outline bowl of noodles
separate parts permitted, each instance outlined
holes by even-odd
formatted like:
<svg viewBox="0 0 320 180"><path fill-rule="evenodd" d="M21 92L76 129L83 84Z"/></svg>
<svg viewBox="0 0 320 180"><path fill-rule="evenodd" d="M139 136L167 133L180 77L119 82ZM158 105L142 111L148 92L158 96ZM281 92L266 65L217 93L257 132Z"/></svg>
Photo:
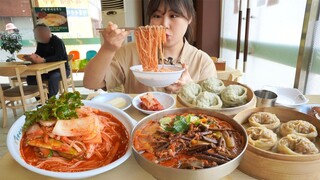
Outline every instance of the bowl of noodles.
<svg viewBox="0 0 320 180"><path fill-rule="evenodd" d="M240 163L240 161L248 144L247 137L245 130L242 126L230 117L214 111L195 108L183 108L167 110L150 115L139 121L132 131L133 154L139 165L157 179L164 179L169 180L184 179L188 180L197 179L206 180L219 179L226 176L234 171Z"/></svg>
<svg viewBox="0 0 320 180"><path fill-rule="evenodd" d="M130 69L137 80L141 83L147 86L152 87L165 87L170 85L174 83L180 78L182 74L185 69L181 67L173 65L163 65L159 64L157 68L158 69L148 71L144 69L142 65L135 65L130 67Z"/></svg>
<svg viewBox="0 0 320 180"><path fill-rule="evenodd" d="M35 110L28 111L13 124L8 133L7 140L8 149L13 158L22 166L29 170L42 175L56 178L67 179L79 179L91 177L108 171L118 166L127 160L131 154L131 148L130 133L135 123L126 113L114 107L89 101L80 100L80 93L67 93L62 95L59 99L53 98L49 99L47 104Z"/></svg>

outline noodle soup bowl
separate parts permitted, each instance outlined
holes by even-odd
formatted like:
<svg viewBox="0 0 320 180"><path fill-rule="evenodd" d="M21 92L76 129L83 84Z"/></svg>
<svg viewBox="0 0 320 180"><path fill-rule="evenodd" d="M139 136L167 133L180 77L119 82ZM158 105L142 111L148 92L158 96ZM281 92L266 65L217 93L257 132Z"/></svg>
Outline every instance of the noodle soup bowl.
<svg viewBox="0 0 320 180"><path fill-rule="evenodd" d="M161 69L163 67L172 71L159 72L143 71L142 65L135 65L130 67L130 69L137 80L141 83L147 86L152 87L165 87L170 85L174 83L180 78L182 74L185 69L179 66L173 65L163 65L159 64L157 69Z"/></svg>
<svg viewBox="0 0 320 180"><path fill-rule="evenodd" d="M20 165L29 170L36 173L46 176L63 179L81 179L90 177L106 172L115 168L127 160L130 156L132 152L131 147L130 149L131 143L131 139L129 142L127 150L125 154L114 162L98 168L90 170L78 172L57 172L41 169L31 165L25 162L20 153L20 142L22 138L23 133L22 132L22 128L24 124L25 120L25 116L22 116L13 124L8 133L7 140L7 146L9 151L12 156ZM118 119L125 127L129 135L130 139L130 133L136 123L132 118L123 111L116 108L110 105L107 105L100 103L89 101L83 101L84 105L98 109L102 111L110 113Z"/></svg>
<svg viewBox="0 0 320 180"><path fill-rule="evenodd" d="M182 108L178 109L173 109L167 110L150 115L141 120L134 128L132 132L132 138L134 138L136 132L142 128L146 123L152 120L157 120L162 118L165 116L174 114L191 113L197 114L199 113L204 114L215 117L227 122L237 131L243 136L243 141L242 150L240 154L236 157L230 161L220 165L213 167L201 169L194 170L190 169L181 169L168 167L157 164L147 159L141 155L141 153L136 150L134 146L132 146L133 150L133 154L136 160L141 167L157 179L162 180L178 180L176 179L192 180L196 179L207 180L220 179L232 173L238 166L245 151L248 144L246 131L242 126L230 117L220 113L213 111L195 108Z"/></svg>

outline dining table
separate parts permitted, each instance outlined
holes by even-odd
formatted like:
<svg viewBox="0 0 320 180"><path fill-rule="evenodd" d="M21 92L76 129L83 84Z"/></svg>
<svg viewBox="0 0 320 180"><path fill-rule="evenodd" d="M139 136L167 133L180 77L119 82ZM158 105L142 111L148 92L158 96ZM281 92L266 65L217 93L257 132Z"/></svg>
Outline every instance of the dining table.
<svg viewBox="0 0 320 180"><path fill-rule="evenodd" d="M155 178L148 173L142 168L139 165L135 160L132 154L126 161L117 167L111 170L93 177L87 179L94 180L103 180L107 179L122 180L128 180L126 179L135 180L154 180ZM55 178L43 176L39 174L33 172L26 169L17 163L10 154L8 151L0 160L0 169L1 171L0 176L0 180L4 179L9 180L14 180L23 178L25 180L36 180L34 179L48 180L55 179ZM251 180L256 178L249 176L237 169L235 169L232 173L222 178L222 180ZM139 111L132 106L124 111L137 121L139 121L148 115L146 115ZM305 96L309 99L309 104L320 104L320 95L313 95L309 96ZM185 107L178 101L176 101L176 108ZM135 94L130 94L131 98L135 96ZM177 97L173 94L174 98Z"/></svg>
<svg viewBox="0 0 320 180"><path fill-rule="evenodd" d="M67 79L66 75L65 62L67 61L57 61L55 62L50 62L35 64L28 64L24 62L2 62L1 61L0 66L7 66L22 65L26 65L27 67L26 71L25 71L19 75L22 76L36 76L36 78L39 90L41 104L45 104L46 99L45 96L43 84L43 79L42 81L41 75L57 69L59 69L61 74L61 78L63 86L64 91L68 93Z"/></svg>

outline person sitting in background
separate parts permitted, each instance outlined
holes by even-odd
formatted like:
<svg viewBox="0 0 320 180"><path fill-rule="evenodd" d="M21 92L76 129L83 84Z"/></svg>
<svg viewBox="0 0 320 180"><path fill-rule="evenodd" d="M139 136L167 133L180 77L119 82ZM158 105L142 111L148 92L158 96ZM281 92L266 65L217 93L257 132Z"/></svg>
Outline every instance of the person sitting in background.
<svg viewBox="0 0 320 180"><path fill-rule="evenodd" d="M65 46L63 41L57 36L52 34L48 26L44 24L37 24L34 29L34 33L37 43L37 47L36 52L25 58L33 63L41 63L61 61L66 61L65 66L66 71L66 75L69 76L70 74L70 68L68 62L67 63L68 58ZM61 78L60 70L59 69L48 72L48 74L43 74L42 77L43 80L48 80L49 98L56 95L59 90L59 82ZM36 85L37 81L35 76L27 76L27 85Z"/></svg>
<svg viewBox="0 0 320 180"><path fill-rule="evenodd" d="M6 23L5 30L6 32L11 33L19 33L19 31L17 27L12 23L8 23L7 25Z"/></svg>

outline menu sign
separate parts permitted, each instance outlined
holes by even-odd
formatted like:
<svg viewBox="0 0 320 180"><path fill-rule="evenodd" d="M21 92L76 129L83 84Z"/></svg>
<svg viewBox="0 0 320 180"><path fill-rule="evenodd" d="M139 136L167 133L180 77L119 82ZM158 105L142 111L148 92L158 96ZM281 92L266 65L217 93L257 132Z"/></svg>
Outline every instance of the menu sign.
<svg viewBox="0 0 320 180"><path fill-rule="evenodd" d="M47 25L48 25L52 32L69 32L67 17L67 12L66 7L35 7L34 10L35 10L37 23L43 23Z"/></svg>

